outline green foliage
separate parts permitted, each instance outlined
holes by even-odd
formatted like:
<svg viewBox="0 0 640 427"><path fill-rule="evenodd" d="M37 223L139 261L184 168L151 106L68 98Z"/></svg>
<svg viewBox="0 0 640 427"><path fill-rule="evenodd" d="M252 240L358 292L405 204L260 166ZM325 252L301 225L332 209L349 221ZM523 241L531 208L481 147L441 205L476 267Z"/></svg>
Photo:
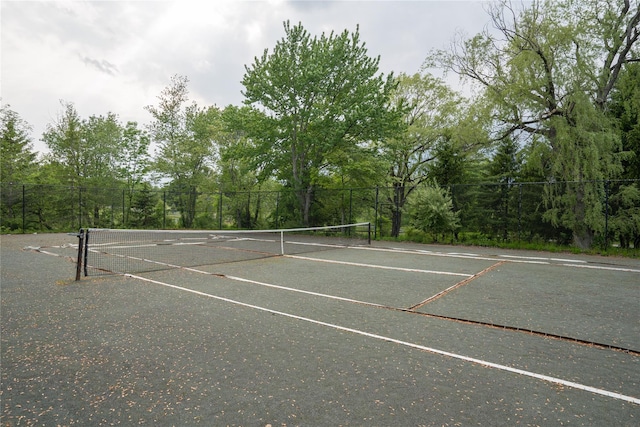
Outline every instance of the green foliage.
<svg viewBox="0 0 640 427"><path fill-rule="evenodd" d="M387 193L387 201L391 207L392 236L398 237L402 223L402 212L407 199L413 190L428 178L429 166L439 158L435 152L438 144L450 140L454 129L461 116L461 99L439 79L435 78L428 74L410 76L402 74L397 78L398 84L392 95L392 104L396 110L402 112L403 128L397 134L382 141L380 148L389 172L387 180L395 190Z"/></svg>
<svg viewBox="0 0 640 427"><path fill-rule="evenodd" d="M624 170L622 177L628 179L640 179L640 63L630 63L621 72L620 78L617 82L612 92L612 100L609 112L611 117L617 122L621 136L623 151L628 155L621 160Z"/></svg>
<svg viewBox="0 0 640 427"><path fill-rule="evenodd" d="M216 107L200 108L194 103L184 106L188 99L188 78L179 76L174 76L169 87L165 88L158 98L158 106L147 106L146 108L152 115L154 119L149 128L151 139L160 147L153 163L154 169L160 176L171 180L170 186L173 202L180 213L180 222L183 227L191 228L194 224L198 188L211 176L215 149L214 142L220 129L220 112Z"/></svg>
<svg viewBox="0 0 640 427"><path fill-rule="evenodd" d="M632 247L636 249L640 248L640 188L637 183L632 185L624 185L611 198L611 203L613 215L610 221L610 232L618 237L622 248L628 248Z"/></svg>
<svg viewBox="0 0 640 427"><path fill-rule="evenodd" d="M254 139L258 154L255 162L262 165L278 179L288 182L296 193L302 222L308 224L314 189L320 178L334 167L349 171L343 167L353 155L372 141L377 141L396 129L398 115L388 108L388 100L394 84L393 77L378 75L379 58L370 58L357 30L353 33L330 34L313 37L299 24L293 27L287 21L284 26L285 37L278 42L271 53L267 50L248 67L242 81L247 104L261 107L266 114L250 136Z"/></svg>
<svg viewBox="0 0 640 427"><path fill-rule="evenodd" d="M9 105L3 105L0 109L0 182L10 182L23 183L28 181L30 176L34 171L35 166L36 154L32 151L33 149L29 135L30 129L29 125L21 119L15 111L11 110Z"/></svg>
<svg viewBox="0 0 640 427"><path fill-rule="evenodd" d="M72 103L63 103L64 112L60 114L57 121L53 124L48 125L46 130L43 135L43 139L52 154L47 157L47 161L53 164L59 165L60 182L73 185L80 185L85 177L84 171L86 145L82 133L82 121L75 108Z"/></svg>
<svg viewBox="0 0 640 427"><path fill-rule="evenodd" d="M409 211L411 216L411 225L416 228L424 232L431 234L436 242L439 235L443 235L448 232L453 233L459 228L460 224L458 213L453 211L453 205L451 197L448 191L435 184L424 186L414 192L410 201Z"/></svg>
<svg viewBox="0 0 640 427"><path fill-rule="evenodd" d="M127 227L146 229L144 228L160 228L162 224L162 219L158 207L160 201L157 192L153 191L150 185L145 183L136 191L132 192L132 202L129 211L129 215Z"/></svg>
<svg viewBox="0 0 640 427"><path fill-rule="evenodd" d="M618 135L605 113L610 94L624 65L635 57L640 19L640 5L636 2L623 2L582 0L565 0L561 1L535 0L517 12L508 0L492 3L489 11L496 32L486 31L473 38L458 42L451 52L435 52L429 59L430 64L437 64L468 78L479 86L492 107L491 116L494 121L495 140L518 136L523 141L547 144L551 153L545 164L546 181L587 181L609 179L621 173L622 154ZM546 216L555 224L571 228L574 234L574 242L581 247L590 247L597 232L602 232L603 217L600 200L601 189L595 187L571 186L565 188L566 194L547 192L549 211Z"/></svg>

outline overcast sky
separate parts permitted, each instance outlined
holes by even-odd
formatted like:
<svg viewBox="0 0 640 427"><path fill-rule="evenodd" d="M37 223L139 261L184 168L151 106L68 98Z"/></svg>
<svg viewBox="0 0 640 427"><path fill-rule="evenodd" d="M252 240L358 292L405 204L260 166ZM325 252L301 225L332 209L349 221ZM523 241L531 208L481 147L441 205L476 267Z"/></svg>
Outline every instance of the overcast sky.
<svg viewBox="0 0 640 427"><path fill-rule="evenodd" d="M144 107L155 104L162 89L168 86L172 75L186 76L189 80L190 99L202 106L242 105L241 80L247 66L266 49L271 50L284 35L283 22L301 23L313 35L348 30L353 32L359 24L361 40L365 42L370 56L380 56L382 73L417 73L431 49L448 47L457 31L471 36L481 31L487 24L486 3L478 0L348 1L243 1L239 0L167 1L1 1L1 72L0 79L2 104L7 104L33 127L33 143L37 151L47 151L40 139L47 125L55 123L63 109L59 100L73 103L82 118L116 113L122 123L137 121L142 127L152 119Z"/></svg>

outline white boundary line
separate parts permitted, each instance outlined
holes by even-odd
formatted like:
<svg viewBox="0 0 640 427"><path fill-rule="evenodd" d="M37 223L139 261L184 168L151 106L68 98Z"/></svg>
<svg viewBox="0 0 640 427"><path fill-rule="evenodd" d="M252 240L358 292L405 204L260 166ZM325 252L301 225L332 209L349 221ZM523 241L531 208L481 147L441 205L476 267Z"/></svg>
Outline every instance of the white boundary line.
<svg viewBox="0 0 640 427"><path fill-rule="evenodd" d="M579 268L595 269L604 270L620 271L625 272L631 272L640 273L640 269L636 269L617 267L598 266L586 265L564 264L560 264L563 266L567 266Z"/></svg>
<svg viewBox="0 0 640 427"><path fill-rule="evenodd" d="M471 254L434 252L422 250L410 250L398 248L355 247L349 247L352 249L409 254L468 259L492 261L497 261L504 258L509 262L514 263L553 265L566 267L583 268L638 273L640 273L640 269L629 268L625 267L615 267L592 265L585 265L589 261L564 259L558 258L528 257L521 257L505 255L498 255L495 257L489 257ZM551 261L559 262L554 265Z"/></svg>
<svg viewBox="0 0 640 427"><path fill-rule="evenodd" d="M553 261L569 263L587 263L587 261L581 260L566 259L558 258L544 257L524 256L508 255L502 254L497 255L501 257L513 259L536 260L549 261Z"/></svg>
<svg viewBox="0 0 640 427"><path fill-rule="evenodd" d="M285 253L284 257L303 260L307 260L315 262L320 262L353 266L373 268L409 272L413 272L435 274L457 276L470 277L474 276L471 274L459 273L443 271L429 270L418 269L386 266L351 262L335 260L330 260L319 258L308 257L295 255L286 255Z"/></svg>
<svg viewBox="0 0 640 427"><path fill-rule="evenodd" d="M214 276L240 282L253 284L266 287L315 296L336 300L352 303L383 308L387 308L388 307L381 304L357 300L349 298L326 294L300 289L293 288L262 282L252 280L235 276L223 275L218 275L195 269L186 268L186 270Z"/></svg>
<svg viewBox="0 0 640 427"><path fill-rule="evenodd" d="M553 383L635 404L640 405L640 398L625 395L546 375L540 374L474 358L429 347L359 330L304 317L234 300L179 286L135 275L128 274L124 276L147 282L195 294L240 306L311 323L341 331L347 332L396 344L476 364L487 367L521 375L547 382Z"/></svg>

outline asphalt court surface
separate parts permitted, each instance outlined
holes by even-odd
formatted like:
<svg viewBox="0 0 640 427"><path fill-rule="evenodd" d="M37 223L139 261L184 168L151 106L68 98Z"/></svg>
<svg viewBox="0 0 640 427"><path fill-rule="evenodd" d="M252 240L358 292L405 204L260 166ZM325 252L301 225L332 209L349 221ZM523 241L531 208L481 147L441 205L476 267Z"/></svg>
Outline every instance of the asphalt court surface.
<svg viewBox="0 0 640 427"><path fill-rule="evenodd" d="M46 304L79 304L73 328L85 346L76 348L74 356L101 354L110 381L95 373L93 395L135 379L130 392L110 395L98 405L57 403L59 411L45 411L38 421L54 415L65 422L103 419L105 424L135 420L173 425L195 424L214 425L517 425L638 425L640 407L640 260L506 251L491 249L377 243L372 248L331 250L302 255L151 272L130 277L108 276L57 285L43 279L43 291L56 294ZM3 361L19 372L16 349L28 342L9 338L36 333L10 304L21 292L9 293L3 283ZM56 253L54 243L37 251L3 252L3 282L10 280L11 257L24 257L54 267L61 280L73 278L73 265L63 257L46 257L42 252ZM20 408L45 404L32 395L26 404L18 392L25 384L3 374L3 419L17 424ZM149 395L165 405L149 405Z"/></svg>

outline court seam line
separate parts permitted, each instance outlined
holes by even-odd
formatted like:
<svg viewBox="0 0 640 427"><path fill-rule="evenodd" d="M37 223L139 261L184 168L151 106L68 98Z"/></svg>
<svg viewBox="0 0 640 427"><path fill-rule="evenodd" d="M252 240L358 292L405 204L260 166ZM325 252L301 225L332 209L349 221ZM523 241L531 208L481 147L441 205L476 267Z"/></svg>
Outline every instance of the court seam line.
<svg viewBox="0 0 640 427"><path fill-rule="evenodd" d="M123 276L187 292L244 307L266 312L327 327L341 331L389 342L439 355L445 356L486 367L517 374L551 383L557 384L584 391L640 405L640 399L622 394L546 375L524 370L479 359L400 340L343 326L338 325L263 307L183 287L131 274L127 274Z"/></svg>
<svg viewBox="0 0 640 427"><path fill-rule="evenodd" d="M491 327L500 329L530 333L534 335L552 338L605 349L614 350L636 355L640 352L628 348L616 346L549 333L537 331L525 328L513 327L487 322L459 318L416 311L416 306L408 308L394 307L386 305L363 301L298 289L246 279L235 276L228 276L224 274L207 272L193 267L187 267L141 258L115 254L111 254L118 257L126 257L141 261L154 263L164 265L171 268L175 268L237 281L294 292L312 295L367 306L403 312L447 320L471 324ZM43 250L38 247L26 247L25 250L30 250L48 255L66 258L71 261L75 262L75 259ZM128 273L103 270L102 271L123 275L126 276ZM308 258L314 261L320 260L315 258ZM502 259L502 263L507 262ZM94 253L99 251L92 250Z"/></svg>
<svg viewBox="0 0 640 427"><path fill-rule="evenodd" d="M220 273L214 273L205 271L192 267L179 267L180 269L206 275L277 289L296 293L300 293L330 299L394 311L451 321L512 331L528 333L537 336L556 339L573 343L599 348L618 351L635 355L640 355L640 351L634 350L628 348L616 346L550 333L538 331L526 328L509 326L488 322L465 319L461 318L416 311L417 309L397 307L332 295L263 282Z"/></svg>
<svg viewBox="0 0 640 427"><path fill-rule="evenodd" d="M419 303L408 308L408 310L413 311L422 307L428 303L432 301L440 298L444 296L454 290L465 285L482 276L492 270L507 262L506 260L502 260L469 277L451 286L424 300Z"/></svg>

